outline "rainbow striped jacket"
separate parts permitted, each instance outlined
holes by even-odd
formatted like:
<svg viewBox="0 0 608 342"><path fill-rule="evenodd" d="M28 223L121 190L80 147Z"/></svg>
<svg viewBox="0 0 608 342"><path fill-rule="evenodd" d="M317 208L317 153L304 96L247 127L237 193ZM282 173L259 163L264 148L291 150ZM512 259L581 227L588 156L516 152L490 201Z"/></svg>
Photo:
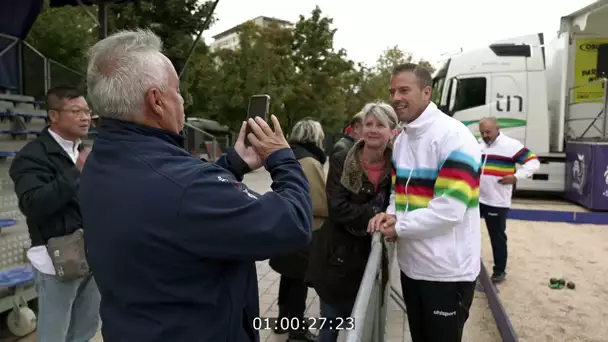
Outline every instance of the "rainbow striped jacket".
<svg viewBox="0 0 608 342"><path fill-rule="evenodd" d="M531 177L540 167L540 163L536 155L525 147L517 140L509 137L502 133L499 133L498 137L489 145L480 139L479 142L482 153L482 172L480 184L480 202L486 205L503 208L510 208L513 188L513 185L502 185L497 182L506 175L513 175L519 179L523 179ZM522 167L516 168L518 164Z"/></svg>
<svg viewBox="0 0 608 342"><path fill-rule="evenodd" d="M393 147L393 187L387 212L396 216L397 220L396 229L398 236L398 261L401 269L409 278L432 281L474 281L479 274L481 245L479 201L479 188L481 157L481 152L477 141L470 131L461 122L445 115L432 102L417 119L407 125L402 133L397 137Z"/></svg>

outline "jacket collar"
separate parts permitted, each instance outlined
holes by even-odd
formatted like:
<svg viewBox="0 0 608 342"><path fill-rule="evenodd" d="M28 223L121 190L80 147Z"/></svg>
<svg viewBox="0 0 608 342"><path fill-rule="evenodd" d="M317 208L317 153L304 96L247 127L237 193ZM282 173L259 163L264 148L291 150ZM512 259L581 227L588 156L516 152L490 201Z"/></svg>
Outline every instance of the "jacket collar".
<svg viewBox="0 0 608 342"><path fill-rule="evenodd" d="M47 125L41 132L38 139L42 144L47 152L50 154L61 154L66 157L71 159L67 152L65 150L51 134L49 131L49 127ZM79 144L77 148L79 152L84 148L83 144Z"/></svg>
<svg viewBox="0 0 608 342"><path fill-rule="evenodd" d="M498 136L495 139L492 143L488 144L482 139L482 143L483 142L485 147L488 148L496 146L503 140L503 136L502 133L499 132Z"/></svg>
<svg viewBox="0 0 608 342"><path fill-rule="evenodd" d="M363 149L365 143L363 139L357 142L348 152L345 159L340 181L345 188L354 193L360 192L363 186L364 179L367 179L367 175L363 167L359 157L359 151ZM384 178L390 177L392 162L392 144L389 143L385 151L386 166Z"/></svg>
<svg viewBox="0 0 608 342"><path fill-rule="evenodd" d="M416 137L425 132L429 128L431 127L435 120L438 115L444 115L437 107L432 101L429 104L420 116L410 123L405 125L405 131L408 135Z"/></svg>
<svg viewBox="0 0 608 342"><path fill-rule="evenodd" d="M164 130L151 127L131 122L115 119L103 118L99 131L99 137L118 136L121 140L140 141L148 140L149 137L154 137L176 146L183 147L184 137L180 135Z"/></svg>
<svg viewBox="0 0 608 342"><path fill-rule="evenodd" d="M74 150L79 150L79 146L83 142L79 139L75 141L70 141L63 138L49 127L48 132L62 148L66 153L71 154L69 153L74 153Z"/></svg>
<svg viewBox="0 0 608 342"><path fill-rule="evenodd" d="M291 147L297 160L307 157L312 157L324 166L326 162L327 157L324 151L313 143L291 143Z"/></svg>

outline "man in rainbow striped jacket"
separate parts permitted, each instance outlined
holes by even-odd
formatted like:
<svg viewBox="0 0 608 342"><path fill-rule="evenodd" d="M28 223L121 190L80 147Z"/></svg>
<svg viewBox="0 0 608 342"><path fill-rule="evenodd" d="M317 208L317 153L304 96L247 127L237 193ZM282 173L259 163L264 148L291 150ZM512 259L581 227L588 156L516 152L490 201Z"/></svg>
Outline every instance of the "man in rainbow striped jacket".
<svg viewBox="0 0 608 342"><path fill-rule="evenodd" d="M482 150L482 172L480 184L480 212L486 223L491 243L494 263L492 281L496 283L504 281L507 262L507 245L506 222L511 203L513 187L519 179L529 178L539 169L540 163L535 154L522 145L519 141L509 137L500 132L498 120L494 117L487 117L480 120L479 129L481 136L479 143ZM521 167L516 170L516 165L520 163Z"/></svg>
<svg viewBox="0 0 608 342"><path fill-rule="evenodd" d="M393 149L393 190L390 197L390 204L385 213L380 213L370 221L368 228L370 232L380 231L388 239L397 240L398 261L401 271L402 290L407 310L411 337L413 342L437 341L448 342L461 341L462 333L473 300L475 283L480 271L481 238L479 204L479 191L481 152L477 141L469 129L459 121L445 114L430 101L431 89L431 77L427 70L410 63L395 67L393 71L390 88L393 106L400 120L406 123L404 131L396 138Z"/></svg>

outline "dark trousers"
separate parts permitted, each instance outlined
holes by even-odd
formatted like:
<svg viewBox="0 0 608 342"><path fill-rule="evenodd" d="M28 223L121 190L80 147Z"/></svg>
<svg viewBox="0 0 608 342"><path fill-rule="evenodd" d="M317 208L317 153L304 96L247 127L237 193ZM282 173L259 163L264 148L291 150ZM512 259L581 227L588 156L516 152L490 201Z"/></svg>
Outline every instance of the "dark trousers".
<svg viewBox="0 0 608 342"><path fill-rule="evenodd" d="M469 316L469 311L473 301L475 282L436 282L411 279L401 272L401 282L412 342L461 342L465 322Z"/></svg>
<svg viewBox="0 0 608 342"><path fill-rule="evenodd" d="M491 244L493 255L494 264L493 271L495 274L505 272L507 264L507 259L508 255L507 248L506 222L509 210L509 208L496 207L485 205L480 203L480 211L481 217L485 220Z"/></svg>
<svg viewBox="0 0 608 342"><path fill-rule="evenodd" d="M288 317L303 318L306 308L306 300L308 291L308 287L304 283L303 279L290 278L282 275L280 278L278 300L279 314Z"/></svg>

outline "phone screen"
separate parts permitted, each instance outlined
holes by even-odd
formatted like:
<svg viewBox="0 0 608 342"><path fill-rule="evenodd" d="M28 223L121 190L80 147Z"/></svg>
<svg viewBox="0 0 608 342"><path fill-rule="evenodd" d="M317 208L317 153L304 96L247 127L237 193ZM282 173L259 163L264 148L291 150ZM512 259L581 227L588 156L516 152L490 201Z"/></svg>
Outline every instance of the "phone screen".
<svg viewBox="0 0 608 342"><path fill-rule="evenodd" d="M251 118L260 117L267 121L268 117L268 112L269 108L270 98L268 95L255 95L250 98L248 110L248 114L247 119ZM249 147L249 142L247 138L245 138L245 144ZM251 131L248 125L246 133L248 135Z"/></svg>

